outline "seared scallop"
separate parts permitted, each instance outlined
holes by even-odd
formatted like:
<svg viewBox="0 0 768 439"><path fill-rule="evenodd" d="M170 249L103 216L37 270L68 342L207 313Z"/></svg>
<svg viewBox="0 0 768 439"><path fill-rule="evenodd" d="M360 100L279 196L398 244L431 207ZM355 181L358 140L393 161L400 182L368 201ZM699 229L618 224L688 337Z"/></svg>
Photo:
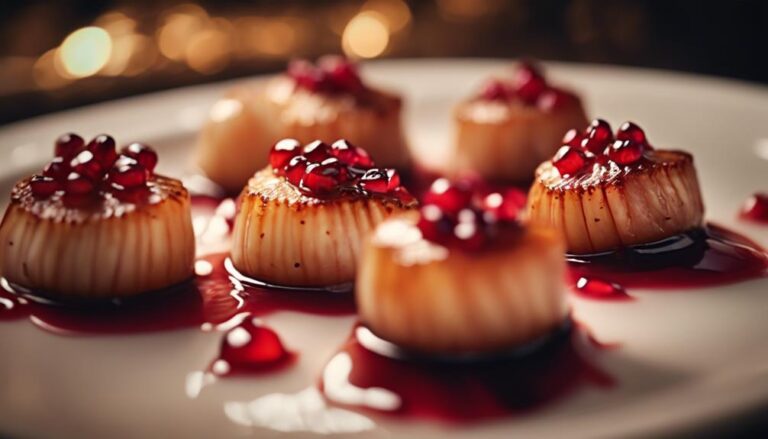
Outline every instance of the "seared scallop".
<svg viewBox="0 0 768 439"><path fill-rule="evenodd" d="M378 336L410 350L433 354L490 353L516 347L545 336L562 326L567 314L563 284L564 266L562 241L555 231L547 227L520 223L515 218L500 218L454 186L426 200L421 210L387 220L379 225L365 247L355 290L361 320Z"/></svg>
<svg viewBox="0 0 768 439"><path fill-rule="evenodd" d="M528 215L531 222L557 228L564 235L569 252L579 254L596 253L634 245L652 242L700 227L704 209L692 156L685 152L652 149L643 132L636 124L625 123L614 136L608 123L596 119L583 135L573 131L564 138L565 144L551 161L544 162L537 170L535 182L530 191L528 205Z"/></svg>
<svg viewBox="0 0 768 439"><path fill-rule="evenodd" d="M152 173L158 158L153 150L143 145L133 143L118 154L112 137L101 135L87 144L77 135L64 135L57 142L56 157L41 174L19 181L12 191L11 200L0 227L0 272L10 283L32 294L53 298L77 298L100 299L132 296L169 287L191 278L194 255L194 238L191 222L189 194L179 181Z"/></svg>
<svg viewBox="0 0 768 439"><path fill-rule="evenodd" d="M488 82L478 95L459 104L454 111L454 116L456 131L455 154L453 170L454 174L476 174L487 179L529 183L538 164L553 154L560 139L570 128L584 126L587 121L580 99L573 93L548 84L542 74L530 64L524 64L519 67L513 80L493 79Z"/></svg>
<svg viewBox="0 0 768 439"><path fill-rule="evenodd" d="M373 162L365 151L341 140L331 146L318 141L302 146L297 140L287 139L277 143L270 156L271 165L256 173L242 192L234 229L232 255L233 264L241 272L262 281L287 286L327 286L351 282L355 277L362 239L379 223L393 214L410 210L416 202L400 184L398 174L393 169L374 168Z"/></svg>
<svg viewBox="0 0 768 439"><path fill-rule="evenodd" d="M409 156L401 126L402 99L397 95L370 87L361 80L355 65L340 57L323 57L316 66L304 61L296 61L290 64L286 73L266 82L239 86L231 90L227 96L214 105L198 140L197 164L212 180L230 191L238 191L256 171L264 167L269 149L280 138L294 138L306 143L318 139L328 142L343 138L365 146L381 166L402 168L408 164Z"/></svg>

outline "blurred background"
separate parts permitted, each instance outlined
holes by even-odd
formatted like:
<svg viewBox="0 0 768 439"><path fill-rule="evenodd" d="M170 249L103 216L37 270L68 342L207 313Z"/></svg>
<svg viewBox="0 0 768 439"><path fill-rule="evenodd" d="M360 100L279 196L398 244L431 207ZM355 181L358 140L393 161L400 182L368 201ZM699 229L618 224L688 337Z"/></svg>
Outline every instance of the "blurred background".
<svg viewBox="0 0 768 439"><path fill-rule="evenodd" d="M362 1L276 0L182 2L166 0L65 0L53 1L0 1L0 124L91 103L159 90L280 70L291 57L315 57L327 53L342 53L357 59L417 57L532 57L541 59L651 67L730 77L766 84L768 80L767 46L768 0L699 1L653 0L373 0Z"/></svg>

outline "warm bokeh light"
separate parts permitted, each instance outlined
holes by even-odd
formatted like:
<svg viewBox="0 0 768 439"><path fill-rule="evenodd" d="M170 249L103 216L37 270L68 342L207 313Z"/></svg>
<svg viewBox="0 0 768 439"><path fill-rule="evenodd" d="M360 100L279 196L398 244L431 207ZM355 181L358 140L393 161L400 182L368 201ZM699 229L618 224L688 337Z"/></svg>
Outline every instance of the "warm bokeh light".
<svg viewBox="0 0 768 439"><path fill-rule="evenodd" d="M112 51L112 42L108 33L103 28L92 26L79 29L69 35L63 42L58 52L59 57L62 65L68 74L74 77L86 77L95 74L105 66L109 59Z"/></svg>
<svg viewBox="0 0 768 439"><path fill-rule="evenodd" d="M407 4L402 0L369 0L360 8L364 11L373 11L379 13L384 19L389 30L394 33L403 29L412 20L411 12Z"/></svg>
<svg viewBox="0 0 768 439"><path fill-rule="evenodd" d="M219 28L211 28L195 34L189 42L186 48L185 55L186 61L189 67L194 70L201 73L208 74L217 72L223 69L229 63L231 56L231 40L227 32Z"/></svg>
<svg viewBox="0 0 768 439"><path fill-rule="evenodd" d="M347 55L354 58L372 58L381 55L386 49L389 43L390 37L390 33L387 27L386 20L381 14L371 11L366 11L358 14L350 20L345 29L342 36L342 48Z"/></svg>
<svg viewBox="0 0 768 439"><path fill-rule="evenodd" d="M45 90L51 90L60 88L68 84L71 80L59 74L56 68L56 60L58 52L58 48L54 48L46 52L38 58L33 67L33 78L38 87Z"/></svg>
<svg viewBox="0 0 768 439"><path fill-rule="evenodd" d="M187 51L187 47L193 37L205 28L208 17L204 10L198 6L192 5L184 5L175 8L165 16L162 24L157 33L157 41L160 52L166 57L172 60L179 61L183 60Z"/></svg>

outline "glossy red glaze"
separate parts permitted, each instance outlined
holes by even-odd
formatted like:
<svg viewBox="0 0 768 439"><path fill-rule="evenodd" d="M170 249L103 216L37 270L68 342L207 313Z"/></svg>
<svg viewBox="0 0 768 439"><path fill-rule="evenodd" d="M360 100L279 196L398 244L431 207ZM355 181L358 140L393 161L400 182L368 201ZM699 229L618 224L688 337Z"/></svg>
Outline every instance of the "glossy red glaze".
<svg viewBox="0 0 768 439"><path fill-rule="evenodd" d="M768 276L768 255L760 246L742 235L719 226L709 224L703 228L654 243L596 255L568 255L570 278L575 285L580 278L596 279L617 284L627 288L689 288L720 285Z"/></svg>
<svg viewBox="0 0 768 439"><path fill-rule="evenodd" d="M327 399L337 404L403 418L433 420L451 424L476 422L488 419L521 415L564 399L578 389L587 387L610 388L615 385L614 379L593 363L600 347L592 342L582 329L566 325L563 329L528 346L490 356L430 357L407 351L377 337L364 326L357 326L348 340L325 366L319 386Z"/></svg>
<svg viewBox="0 0 768 439"><path fill-rule="evenodd" d="M604 300L634 300L627 293L624 287L615 283L596 278L591 278L581 277L575 282L574 291L580 296L593 299Z"/></svg>

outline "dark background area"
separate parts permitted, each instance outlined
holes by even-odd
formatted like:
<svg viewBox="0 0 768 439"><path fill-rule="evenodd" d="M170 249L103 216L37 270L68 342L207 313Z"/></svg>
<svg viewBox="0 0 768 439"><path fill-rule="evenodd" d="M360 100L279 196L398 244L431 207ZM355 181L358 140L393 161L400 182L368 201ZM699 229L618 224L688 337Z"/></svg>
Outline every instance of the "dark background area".
<svg viewBox="0 0 768 439"><path fill-rule="evenodd" d="M417 57L526 57L577 62L614 64L676 70L768 83L767 40L768 2L762 0L692 1L615 0L493 0L247 1L200 1L193 4L166 0L69 0L49 1L3 1L0 16L0 124L90 103L170 88L279 70L291 57L343 52L362 58ZM97 72L70 74L62 43L74 30L95 25L107 30L111 44L110 55L91 53L99 59L81 62L106 62ZM375 23L362 19L355 31L349 23L362 16L377 20L385 26L388 40L382 49ZM363 40L364 56L344 46L345 34Z"/></svg>

